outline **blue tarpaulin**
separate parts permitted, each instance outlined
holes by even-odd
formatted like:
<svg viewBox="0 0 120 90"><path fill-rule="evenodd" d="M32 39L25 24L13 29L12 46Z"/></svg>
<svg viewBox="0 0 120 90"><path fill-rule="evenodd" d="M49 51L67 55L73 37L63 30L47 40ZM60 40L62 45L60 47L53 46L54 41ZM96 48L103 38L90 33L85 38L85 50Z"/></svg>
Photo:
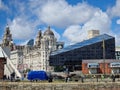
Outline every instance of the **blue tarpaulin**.
<svg viewBox="0 0 120 90"><path fill-rule="evenodd" d="M30 71L28 74L27 79L30 80L47 80L48 78L47 73L44 71Z"/></svg>

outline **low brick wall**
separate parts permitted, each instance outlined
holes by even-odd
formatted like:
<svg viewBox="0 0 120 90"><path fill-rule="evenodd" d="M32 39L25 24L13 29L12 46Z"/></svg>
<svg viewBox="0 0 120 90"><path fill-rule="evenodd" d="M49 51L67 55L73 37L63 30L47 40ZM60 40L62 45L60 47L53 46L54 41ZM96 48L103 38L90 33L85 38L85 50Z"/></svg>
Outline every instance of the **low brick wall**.
<svg viewBox="0 0 120 90"><path fill-rule="evenodd" d="M96 83L92 84L86 83L31 83L29 82L25 83L19 82L21 83L16 82L18 83L15 83L11 82L13 83L3 82L5 83L0 83L0 90L120 90L120 82L116 83Z"/></svg>

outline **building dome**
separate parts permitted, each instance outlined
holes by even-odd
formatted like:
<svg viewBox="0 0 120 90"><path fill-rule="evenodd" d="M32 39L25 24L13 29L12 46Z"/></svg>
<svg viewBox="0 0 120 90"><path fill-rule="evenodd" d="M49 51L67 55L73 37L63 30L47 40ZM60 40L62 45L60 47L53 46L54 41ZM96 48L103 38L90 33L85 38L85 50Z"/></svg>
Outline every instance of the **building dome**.
<svg viewBox="0 0 120 90"><path fill-rule="evenodd" d="M50 30L50 25L48 28L44 33L44 35L53 35L54 37L54 33Z"/></svg>

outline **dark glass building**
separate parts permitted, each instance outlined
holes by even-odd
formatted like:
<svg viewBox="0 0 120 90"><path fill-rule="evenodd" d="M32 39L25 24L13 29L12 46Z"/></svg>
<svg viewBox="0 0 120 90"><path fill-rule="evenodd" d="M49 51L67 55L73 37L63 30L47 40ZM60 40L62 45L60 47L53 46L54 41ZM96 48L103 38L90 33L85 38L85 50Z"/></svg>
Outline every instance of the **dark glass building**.
<svg viewBox="0 0 120 90"><path fill-rule="evenodd" d="M91 59L89 60L94 59L115 59L115 38L106 34L102 34L104 35L100 35L90 39L82 41L82 42L74 44L75 45L71 45L62 49L51 53L49 62L51 66L72 66L72 69L74 66L74 69L78 67L79 67L80 70L81 68L82 60L87 59Z"/></svg>

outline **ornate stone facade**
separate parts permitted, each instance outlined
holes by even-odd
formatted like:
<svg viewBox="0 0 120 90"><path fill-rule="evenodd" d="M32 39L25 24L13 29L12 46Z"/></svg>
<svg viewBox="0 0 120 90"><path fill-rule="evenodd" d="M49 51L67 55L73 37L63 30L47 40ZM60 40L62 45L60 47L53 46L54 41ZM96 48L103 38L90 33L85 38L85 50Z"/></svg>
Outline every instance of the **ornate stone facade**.
<svg viewBox="0 0 120 90"><path fill-rule="evenodd" d="M23 57L24 70L30 69L33 70L41 70L48 71L52 70L52 67L49 66L49 56L52 51L56 50L56 46L57 40L54 35L54 34L50 29L50 25L47 30L42 34L42 33L43 32L39 31L35 41L35 45L33 47L31 46L26 46L24 50L24 56L23 54L24 59Z"/></svg>
<svg viewBox="0 0 120 90"><path fill-rule="evenodd" d="M11 48L11 53L10 58L15 67L21 72L28 70L40 70L49 71L53 70L53 67L50 67L49 64L49 57L51 52L56 50L59 49L63 48L64 44L63 42L57 42L57 40L54 34L50 28L50 25L47 29L43 34L41 30L40 30L37 35L35 40L35 44L33 46L29 45L25 45L21 46L22 45L17 45L13 44L12 38L12 34L10 34L10 30L8 26L7 25L3 39L2 45L3 47L7 47Z"/></svg>

